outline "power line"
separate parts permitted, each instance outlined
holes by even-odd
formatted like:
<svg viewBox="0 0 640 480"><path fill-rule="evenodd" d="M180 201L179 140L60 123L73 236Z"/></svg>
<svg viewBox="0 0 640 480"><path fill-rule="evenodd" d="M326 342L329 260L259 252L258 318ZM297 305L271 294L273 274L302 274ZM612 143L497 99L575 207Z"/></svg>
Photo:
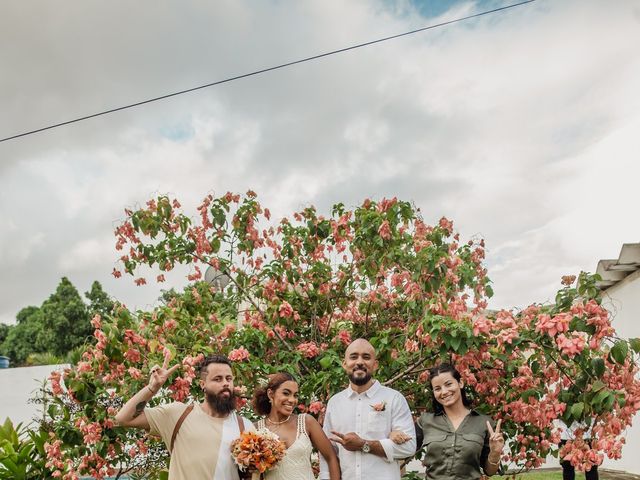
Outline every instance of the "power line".
<svg viewBox="0 0 640 480"><path fill-rule="evenodd" d="M267 68L243 74L206 84L175 92L103 111L18 134L0 139L0 143L22 137L70 124L154 102L202 89L245 78L276 70L348 51L406 36L486 15L502 11L534 2L535 0L526 0L517 3L467 16L402 33L351 46L312 56Z"/></svg>

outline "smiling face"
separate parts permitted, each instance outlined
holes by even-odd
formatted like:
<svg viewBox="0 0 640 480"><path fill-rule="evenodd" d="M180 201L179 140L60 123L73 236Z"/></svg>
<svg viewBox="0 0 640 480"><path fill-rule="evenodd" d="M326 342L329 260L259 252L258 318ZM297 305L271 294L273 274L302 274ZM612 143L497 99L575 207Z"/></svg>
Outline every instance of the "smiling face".
<svg viewBox="0 0 640 480"><path fill-rule="evenodd" d="M431 383L435 400L446 408L451 408L463 404L461 391L464 383L455 379L451 372L443 372L431 378Z"/></svg>
<svg viewBox="0 0 640 480"><path fill-rule="evenodd" d="M345 353L345 357L342 364L344 369L353 385L362 386L369 383L378 366L375 354L375 350L369 342L363 339L358 339L350 344Z"/></svg>
<svg viewBox="0 0 640 480"><path fill-rule="evenodd" d="M278 386L275 391L269 389L267 393L269 398L271 401L271 413L276 413L281 417L289 417L298 403L298 390L299 388L297 382L293 381L285 381Z"/></svg>

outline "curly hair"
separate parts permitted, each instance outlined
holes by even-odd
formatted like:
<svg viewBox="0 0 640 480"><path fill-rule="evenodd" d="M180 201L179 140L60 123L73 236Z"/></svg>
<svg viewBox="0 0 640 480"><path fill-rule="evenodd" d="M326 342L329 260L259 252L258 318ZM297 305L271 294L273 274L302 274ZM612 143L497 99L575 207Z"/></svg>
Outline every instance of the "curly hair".
<svg viewBox="0 0 640 480"><path fill-rule="evenodd" d="M252 400L252 404L254 411L260 415L264 415L265 416L269 414L271 410L271 402L268 396L268 392L270 389L274 393L285 381L293 381L297 383L296 379L292 375L287 372L280 372L269 376L267 384L265 386L257 388L254 392Z"/></svg>

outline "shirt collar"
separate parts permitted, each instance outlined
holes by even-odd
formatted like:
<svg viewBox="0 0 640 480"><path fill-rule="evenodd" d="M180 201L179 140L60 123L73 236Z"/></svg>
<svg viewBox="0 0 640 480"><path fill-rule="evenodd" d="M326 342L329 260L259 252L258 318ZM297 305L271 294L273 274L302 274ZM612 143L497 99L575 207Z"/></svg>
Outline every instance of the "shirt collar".
<svg viewBox="0 0 640 480"><path fill-rule="evenodd" d="M477 416L481 414L475 410L471 408L469 414L473 416ZM435 415L433 416L440 416L445 414L444 410L441 411L433 414Z"/></svg>
<svg viewBox="0 0 640 480"><path fill-rule="evenodd" d="M360 395L365 395L369 398L371 398L381 389L381 384L376 380L374 380L373 384L364 392ZM347 397L350 398L359 394L353 390L350 384L345 390Z"/></svg>

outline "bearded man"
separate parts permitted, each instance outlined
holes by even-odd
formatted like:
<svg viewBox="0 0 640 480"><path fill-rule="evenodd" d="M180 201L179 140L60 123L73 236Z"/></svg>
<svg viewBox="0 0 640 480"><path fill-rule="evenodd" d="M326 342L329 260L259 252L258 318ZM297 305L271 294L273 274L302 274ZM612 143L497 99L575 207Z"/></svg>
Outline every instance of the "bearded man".
<svg viewBox="0 0 640 480"><path fill-rule="evenodd" d="M334 443L340 462L342 478L350 480L400 480L401 474L398 460L410 457L416 452L416 434L413 420L407 401L401 393L380 384L373 376L378 366L374 347L366 339L356 339L347 347L342 365L351 383L347 388L331 397L327 405L323 426L324 431ZM402 432L405 440L403 444L396 444L388 437L392 431ZM320 480L329 479L327 466L321 457Z"/></svg>
<svg viewBox="0 0 640 480"><path fill-rule="evenodd" d="M166 357L163 366L152 368L150 382L126 403L117 414L115 418L118 424L125 427L142 428L162 438L171 455L169 480L239 480L239 475L230 453L230 443L238 437L244 428L248 430L254 429L251 422L235 413L236 403L231 362L223 355L213 355L204 359L200 366L200 384L205 396L204 402L189 405L179 402L164 404L151 408L146 408L147 402L152 399L180 364L168 368L168 361Z"/></svg>

